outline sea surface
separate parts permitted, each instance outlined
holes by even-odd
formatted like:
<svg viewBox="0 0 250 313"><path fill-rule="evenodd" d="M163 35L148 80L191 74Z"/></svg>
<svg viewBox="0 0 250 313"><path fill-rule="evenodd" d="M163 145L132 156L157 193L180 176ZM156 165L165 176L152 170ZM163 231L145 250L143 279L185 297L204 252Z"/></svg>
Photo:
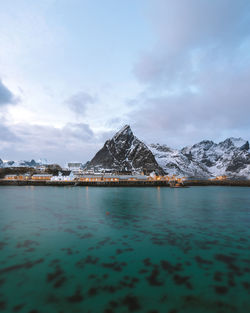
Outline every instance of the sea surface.
<svg viewBox="0 0 250 313"><path fill-rule="evenodd" d="M238 187L194 187L179 189L160 187L67 187L1 186L0 191L0 312L41 313L124 313L128 312L149 313L250 313L250 189Z"/></svg>

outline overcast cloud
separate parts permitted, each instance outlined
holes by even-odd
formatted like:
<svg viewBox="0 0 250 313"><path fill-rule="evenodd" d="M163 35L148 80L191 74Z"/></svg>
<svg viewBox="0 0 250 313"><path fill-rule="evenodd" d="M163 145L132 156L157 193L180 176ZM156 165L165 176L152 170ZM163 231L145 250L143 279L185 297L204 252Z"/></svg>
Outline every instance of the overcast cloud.
<svg viewBox="0 0 250 313"><path fill-rule="evenodd" d="M99 140L87 124L79 123L72 123L66 124L63 128L59 128L51 126L17 124L13 125L7 125L2 122L0 126L0 144L4 152L1 157L4 159L15 159L16 154L22 159L27 159L27 155L36 159L45 158L53 162L57 162L63 166L67 160L81 160L83 163L90 159L100 146Z"/></svg>
<svg viewBox="0 0 250 313"><path fill-rule="evenodd" d="M246 0L156 0L122 1L110 0L102 6L99 0L85 1L75 0L73 4L66 0L57 1L29 2L22 0L2 3L0 14L0 38L1 42L0 57L1 78L0 83L0 158L17 159L45 158L61 163L72 160L84 162L91 159L104 142L125 124L131 125L135 135L147 143L156 142L164 143L174 148L179 148L206 139L217 141L233 136L249 140L250 128L250 2ZM21 89L22 98L18 98Z"/></svg>
<svg viewBox="0 0 250 313"><path fill-rule="evenodd" d="M248 53L250 46L250 1L228 1L224 0L216 1L184 0L170 1L156 1L152 17L152 21L157 38L154 48L143 54L135 64L133 71L138 80L145 85L145 90L136 99L132 99L135 109L130 116L135 118L134 124L139 130L144 128L148 134L154 128L154 135L146 134L149 140L155 140L157 131L159 133L158 140L176 147L195 142L206 138L211 139L221 138L226 135L248 136L250 128L249 120L250 108L249 102L250 94L250 58Z"/></svg>
<svg viewBox="0 0 250 313"><path fill-rule="evenodd" d="M0 78L0 107L6 105L12 104L16 104L18 101L18 100L15 96L3 83Z"/></svg>
<svg viewBox="0 0 250 313"><path fill-rule="evenodd" d="M93 96L86 92L80 92L73 95L68 99L67 98L66 103L69 107L77 116L82 115L86 112L87 108L88 105L95 104L97 101L97 97L95 96Z"/></svg>

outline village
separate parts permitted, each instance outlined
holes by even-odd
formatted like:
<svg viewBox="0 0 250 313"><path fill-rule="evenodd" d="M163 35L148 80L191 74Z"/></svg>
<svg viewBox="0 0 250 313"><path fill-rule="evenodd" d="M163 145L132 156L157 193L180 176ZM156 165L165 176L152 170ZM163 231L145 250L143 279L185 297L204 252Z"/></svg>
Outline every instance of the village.
<svg viewBox="0 0 250 313"><path fill-rule="evenodd" d="M161 176L157 175L153 172L147 175L142 171L141 173L130 171L117 171L109 170L95 171L93 170L89 171L85 171L81 163L68 163L67 166L60 171L55 175L48 173L46 166L43 166L36 169L36 173L29 172L20 174L14 173L5 175L3 180L8 181L28 181L33 182L37 181L54 182L108 182L116 183L123 182L143 182L158 181L179 184L181 185L185 179L185 177L177 177L174 175L165 175Z"/></svg>
<svg viewBox="0 0 250 313"><path fill-rule="evenodd" d="M68 175L63 175L61 171L55 176L51 174L46 173L32 174L28 173L22 174L9 174L4 177L4 180L11 181L43 181L66 182L115 182L119 183L121 181L125 181L123 182L129 181L133 182L138 181L163 181L168 182L175 181L178 183L182 183L185 178L179 178L174 175L170 176L164 175L166 176L158 176L153 173L147 176L143 173L137 174L139 173L127 173L129 174L121 173L90 173L86 172L86 173L80 171L76 172L71 171Z"/></svg>
<svg viewBox="0 0 250 313"><path fill-rule="evenodd" d="M167 185L171 187L183 187L189 179L188 177L178 177L175 175L156 175L155 172L145 174L143 171L141 173L130 171L99 170L98 171L92 170L86 171L81 163L67 163L66 167L59 170L55 173L49 173L47 166L41 166L36 168L35 172L29 171L25 173L13 173L5 175L2 181L11 182L25 182L29 183L44 182L58 184L68 183L76 185L81 184L87 185L88 184L92 185L99 184L118 184L116 185L127 183L129 184L138 183L150 184L151 181L153 185L158 183L162 185ZM210 178L209 180L220 181L224 181L228 178L225 176L219 176L214 178Z"/></svg>

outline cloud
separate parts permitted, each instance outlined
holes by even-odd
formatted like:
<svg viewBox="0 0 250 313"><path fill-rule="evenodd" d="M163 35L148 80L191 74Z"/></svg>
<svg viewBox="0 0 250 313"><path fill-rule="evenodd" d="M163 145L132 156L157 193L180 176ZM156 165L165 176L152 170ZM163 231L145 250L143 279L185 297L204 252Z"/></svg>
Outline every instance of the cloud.
<svg viewBox="0 0 250 313"><path fill-rule="evenodd" d="M87 123L67 123L63 128L58 128L53 126L22 124L7 125L3 122L0 126L0 145L2 149L0 151L0 158L12 159L16 160L19 159L46 158L54 162L58 162L63 165L65 161L76 160L85 162L93 157L102 144Z"/></svg>
<svg viewBox="0 0 250 313"><path fill-rule="evenodd" d="M205 139L225 139L225 136L242 136L249 141L250 125L250 108L249 104L250 92L249 86L250 76L250 68L240 71L232 73L226 69L217 74L215 67L199 75L200 82L198 86L198 90L190 88L177 93L163 94L161 92L153 94L149 90L147 95L140 95L136 100L138 105L130 114L130 119L135 127L144 138L149 138L152 142L156 140L174 147L179 147Z"/></svg>
<svg viewBox="0 0 250 313"><path fill-rule="evenodd" d="M83 115L86 111L87 107L89 104L93 104L97 102L97 97L91 95L86 92L79 92L79 93L72 95L67 101L66 99L66 103L73 112L77 115Z"/></svg>
<svg viewBox="0 0 250 313"><path fill-rule="evenodd" d="M204 139L215 139L236 134L249 137L250 127L250 108L248 100L250 96L249 84L250 80L250 58L248 52L250 48L250 1L242 0L230 2L224 0L216 1L182 0L173 1L167 0L152 1L152 24L157 36L157 40L154 47L139 58L134 66L133 72L140 83L144 85L144 90L134 99L128 101L133 104L134 109L128 116L140 134L152 141L158 140L174 146L180 146Z"/></svg>
<svg viewBox="0 0 250 313"><path fill-rule="evenodd" d="M18 136L11 131L10 127L9 127L5 125L1 122L0 123L0 139L1 147L5 142L5 144L10 142L13 143L19 142L22 140Z"/></svg>
<svg viewBox="0 0 250 313"><path fill-rule="evenodd" d="M0 106L2 106L12 104L16 104L18 102L18 98L16 98L12 92L6 87L0 79Z"/></svg>
<svg viewBox="0 0 250 313"><path fill-rule="evenodd" d="M185 76L186 72L195 72L201 64L201 61L211 61L217 57L231 59L235 54L244 40L249 39L250 13L250 3L246 0L241 0L229 3L227 0L213 1L187 0L179 0L175 1L167 0L157 0L153 2L154 7L152 19L157 38L157 41L152 50L141 56L134 68L134 72L137 78L142 82L151 83L154 81L158 84L162 79L166 84L175 83Z"/></svg>
<svg viewBox="0 0 250 313"><path fill-rule="evenodd" d="M123 119L120 117L111 117L113 118L108 118L105 123L106 126L109 127L117 128L118 126L123 125Z"/></svg>
<svg viewBox="0 0 250 313"><path fill-rule="evenodd" d="M81 123L67 123L63 128L58 128L53 126L35 125L30 125L18 124L11 127L23 140L27 145L32 146L36 146L41 152L42 146L48 146L54 148L58 146L63 146L68 149L73 146L78 145L82 143L89 142L94 138L94 133L87 124ZM39 143L39 145L36 144Z"/></svg>
<svg viewBox="0 0 250 313"><path fill-rule="evenodd" d="M90 140L93 139L94 135L93 131L91 129L88 124L80 123L67 123L62 130L65 134L78 140L85 142Z"/></svg>

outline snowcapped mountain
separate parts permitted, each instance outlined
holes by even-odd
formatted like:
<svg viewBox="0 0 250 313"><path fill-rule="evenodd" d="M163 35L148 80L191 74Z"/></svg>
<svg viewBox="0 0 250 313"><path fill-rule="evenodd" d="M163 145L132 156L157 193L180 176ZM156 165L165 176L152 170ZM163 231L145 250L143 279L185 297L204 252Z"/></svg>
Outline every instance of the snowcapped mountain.
<svg viewBox="0 0 250 313"><path fill-rule="evenodd" d="M206 177L222 175L226 175L230 177L246 177L250 178L250 159L249 142L244 140L241 138L229 138L224 141L217 144L212 141L205 140L193 145L193 146L186 147L180 150L173 150L164 145L155 144L150 144L150 148L160 166L167 172L170 174L199 177Z"/></svg>
<svg viewBox="0 0 250 313"><path fill-rule="evenodd" d="M47 159L43 158L45 159L39 158L41 159L36 160L36 163L39 165L48 165L53 163L51 161L50 163Z"/></svg>
<svg viewBox="0 0 250 313"><path fill-rule="evenodd" d="M243 176L250 177L250 159L249 142L244 140L240 138L229 138L224 141L217 144L211 141L203 141L190 147L183 148L181 152L202 164L206 165L210 173L215 176L218 175L239 176Z"/></svg>
<svg viewBox="0 0 250 313"><path fill-rule="evenodd" d="M31 161L22 160L18 161L12 161L14 160L8 161L4 161L0 159L0 168L15 167L35 167L41 165L45 165L49 164L47 160L45 159L40 159L37 161L36 162L33 158Z"/></svg>
<svg viewBox="0 0 250 313"><path fill-rule="evenodd" d="M136 137L134 135L129 125L125 125L121 130L114 135L112 139L106 141L102 149L98 151L92 160L87 164L87 169L103 170L102 169L110 170L125 171L141 171L150 172L154 171L159 174L163 174L164 173L162 169L158 164L149 148L141 141Z"/></svg>
<svg viewBox="0 0 250 313"><path fill-rule="evenodd" d="M149 147L154 155L156 160L166 173L170 175L185 176L192 177L190 176L201 177L207 177L211 176L209 172L206 167L195 160L193 160L179 151L179 150L169 148L165 145L155 144L151 144Z"/></svg>

